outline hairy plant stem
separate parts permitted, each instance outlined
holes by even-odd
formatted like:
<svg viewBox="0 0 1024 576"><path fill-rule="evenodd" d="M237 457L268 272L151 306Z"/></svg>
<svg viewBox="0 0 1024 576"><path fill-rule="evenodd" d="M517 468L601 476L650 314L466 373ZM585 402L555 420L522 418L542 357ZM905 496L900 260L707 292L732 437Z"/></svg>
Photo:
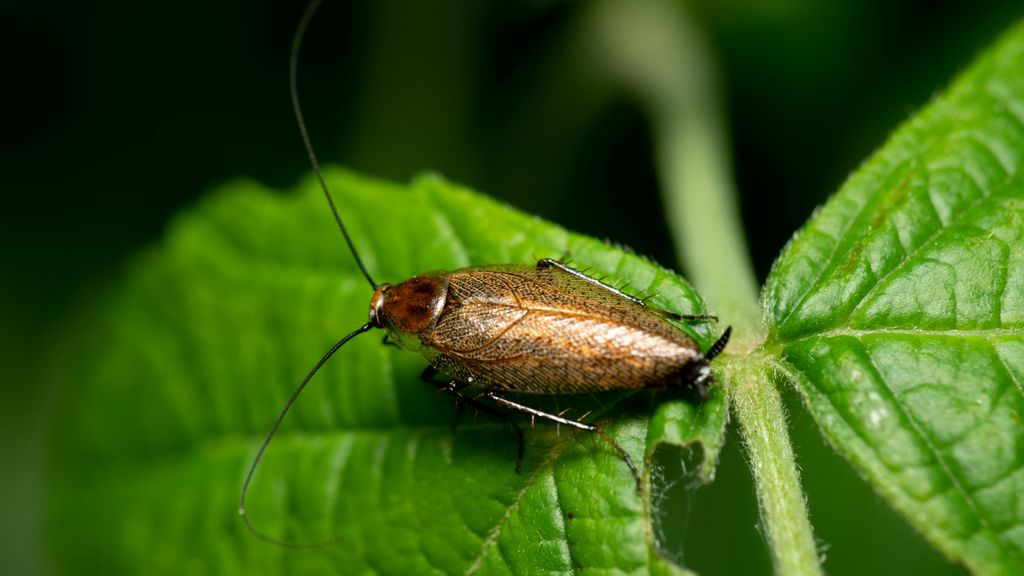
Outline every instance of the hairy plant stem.
<svg viewBox="0 0 1024 576"><path fill-rule="evenodd" d="M769 544L776 573L786 575L821 574L821 569L787 427L786 412L779 392L772 380L766 363L759 361L756 352L764 340L752 270L746 250L730 183L724 172L726 162L721 129L713 130L718 115L707 109L704 115L695 114L692 123L673 114L660 123L659 141L662 181L679 251L694 284L723 322L734 325L736 336L719 363L717 371L718 379L728 390L732 413L738 422L755 481L762 525ZM707 150L718 142L718 151Z"/></svg>
<svg viewBox="0 0 1024 576"><path fill-rule="evenodd" d="M763 362L756 361L755 351L764 340L756 289L729 178L719 115L712 109L705 109L703 115L695 108L681 115L678 110L668 111L659 122L658 139L662 183L679 252L696 287L723 321L734 326L736 336L717 371L720 382L728 388L731 410L738 423L754 477L762 524L772 552L775 571L784 575L821 574L821 570L789 434L785 409L779 392Z"/></svg>
<svg viewBox="0 0 1024 576"><path fill-rule="evenodd" d="M758 290L736 206L722 116L710 58L702 40L676 2L665 0L639 0L627 3L611 0L594 5L595 28L601 36L604 60L641 97L649 111L654 129L658 165L668 221L689 279L706 299L710 310L735 329L733 340L716 366L717 375L729 394L732 411L738 421L755 481L763 530L767 536L776 573L787 575L821 574L821 568L786 424L785 409L760 348L765 335L758 302Z"/></svg>
<svg viewBox="0 0 1024 576"><path fill-rule="evenodd" d="M744 445L755 481L762 524L772 552L775 573L788 575L803 574L821 574L819 560L788 432L784 406L779 392L773 382L770 364L755 354L723 358L718 374L729 388L732 411L739 423Z"/></svg>

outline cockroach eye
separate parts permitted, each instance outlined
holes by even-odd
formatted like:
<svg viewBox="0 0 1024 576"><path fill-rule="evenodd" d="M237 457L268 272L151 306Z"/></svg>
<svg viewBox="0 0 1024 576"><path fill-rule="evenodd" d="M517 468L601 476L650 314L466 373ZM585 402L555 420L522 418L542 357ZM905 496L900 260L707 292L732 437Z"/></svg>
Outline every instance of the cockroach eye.
<svg viewBox="0 0 1024 576"><path fill-rule="evenodd" d="M374 294L371 300L369 311L369 323L376 328L382 328L381 313L384 303L386 292L391 288L391 284L386 283L376 287Z"/></svg>

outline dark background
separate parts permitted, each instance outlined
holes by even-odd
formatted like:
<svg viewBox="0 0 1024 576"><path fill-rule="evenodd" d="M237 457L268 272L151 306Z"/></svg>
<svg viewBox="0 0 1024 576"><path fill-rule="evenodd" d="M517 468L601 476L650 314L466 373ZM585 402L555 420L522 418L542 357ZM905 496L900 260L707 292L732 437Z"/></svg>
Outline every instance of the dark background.
<svg viewBox="0 0 1024 576"><path fill-rule="evenodd" d="M114 280L127 255L159 239L168 218L221 182L242 175L285 189L309 171L287 101L287 52L302 2L182 2L167 4L115 2L61 4L6 2L0 7L0 52L3 62L0 180L2 184L0 287L0 448L3 454L0 491L5 502L0 527L0 574L46 573L43 532L46 414L54 392L39 375L61 345L60 322ZM300 91L321 159L401 182L428 169L575 230L620 242L671 266L676 262L661 214L647 117L625 89L578 74L572 32L583 6L566 2L439 1L429 2L328 2L312 25L301 63ZM758 276L763 280L783 243L895 126L923 104L1024 12L1014 1L947 2L790 0L773 2L695 0L687 5L719 64L743 217ZM875 496L824 443L792 397L794 435L817 535L827 547L831 573L901 573L952 569ZM753 492L734 432L716 483L686 507L687 562L707 573L769 570L757 527Z"/></svg>

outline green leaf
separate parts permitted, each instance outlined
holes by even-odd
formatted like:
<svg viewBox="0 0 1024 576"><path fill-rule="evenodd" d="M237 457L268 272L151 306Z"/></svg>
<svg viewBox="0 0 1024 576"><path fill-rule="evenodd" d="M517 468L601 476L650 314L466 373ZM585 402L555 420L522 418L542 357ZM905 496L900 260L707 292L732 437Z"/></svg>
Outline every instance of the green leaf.
<svg viewBox="0 0 1024 576"><path fill-rule="evenodd" d="M1018 25L993 49L986 53L943 95L897 131L796 236L776 263L765 288L764 305L771 331L765 349L782 357L772 368L796 382L825 436L909 521L947 555L982 573L1024 573L1024 212L1024 26Z"/></svg>
<svg viewBox="0 0 1024 576"><path fill-rule="evenodd" d="M341 536L345 543L318 550L286 550L263 543L245 530L237 512L240 485L255 451L294 386L332 342L365 322L371 290L355 267L312 178L296 193L281 195L244 180L227 186L173 223L164 242L134 263L97 318L77 336L90 342L62 374L64 384L54 437L50 535L60 572L117 574L476 573L602 572L680 573L658 550L650 527L652 487L639 496L624 462L598 438L541 423L526 428L527 448L522 473L514 474L515 441L509 428L484 416L465 415L454 433L451 401L417 379L425 363L415 355L380 344L380 336L364 335L343 348L312 381L272 444L252 484L248 506L252 522L271 535L298 542ZM523 263L570 254L575 263L625 280L635 293L657 292L653 304L685 313L703 311L702 301L680 278L628 252L556 227L430 176L404 188L333 170L327 174L351 233L376 281L400 281L418 272L488 263ZM660 444L699 445L705 456L701 477L709 479L723 439L726 402L718 389L709 402L699 405L674 396L643 393L547 399L542 405L578 416L587 411L651 473L654 451ZM714 327L696 326L694 335L707 347Z"/></svg>

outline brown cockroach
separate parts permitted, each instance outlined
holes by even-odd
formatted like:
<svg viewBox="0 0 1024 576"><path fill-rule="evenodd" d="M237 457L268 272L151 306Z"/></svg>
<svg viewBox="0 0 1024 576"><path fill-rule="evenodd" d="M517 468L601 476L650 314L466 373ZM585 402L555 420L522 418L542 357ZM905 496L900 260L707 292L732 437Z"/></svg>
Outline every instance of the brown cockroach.
<svg viewBox="0 0 1024 576"><path fill-rule="evenodd" d="M336 539L307 544L284 542L256 530L246 514L245 499L252 477L273 436L304 387L329 358L353 337L375 328L383 328L390 343L423 354L429 364L421 377L452 396L460 406L467 405L508 422L516 433L518 444L516 472L522 462L524 443L522 429L500 407L597 434L623 458L641 490L641 476L630 455L598 426L537 409L505 397L508 392L524 395L572 395L639 389L690 388L703 400L714 381L709 364L729 342L729 327L705 353L694 340L671 321L714 321L714 316L679 314L651 307L641 300L554 259L542 259L535 265L492 265L426 273L394 285L376 283L362 261L334 203L310 141L299 103L296 85L297 58L303 34L320 1L314 0L301 19L291 49L290 82L292 104L306 151L335 220L359 268L373 289L368 322L337 342L314 366L286 403L253 460L242 486L239 511L248 529L264 541L288 547L317 547L336 543ZM471 385L480 391L470 396L462 392ZM440 382L433 379L438 373L447 377Z"/></svg>

